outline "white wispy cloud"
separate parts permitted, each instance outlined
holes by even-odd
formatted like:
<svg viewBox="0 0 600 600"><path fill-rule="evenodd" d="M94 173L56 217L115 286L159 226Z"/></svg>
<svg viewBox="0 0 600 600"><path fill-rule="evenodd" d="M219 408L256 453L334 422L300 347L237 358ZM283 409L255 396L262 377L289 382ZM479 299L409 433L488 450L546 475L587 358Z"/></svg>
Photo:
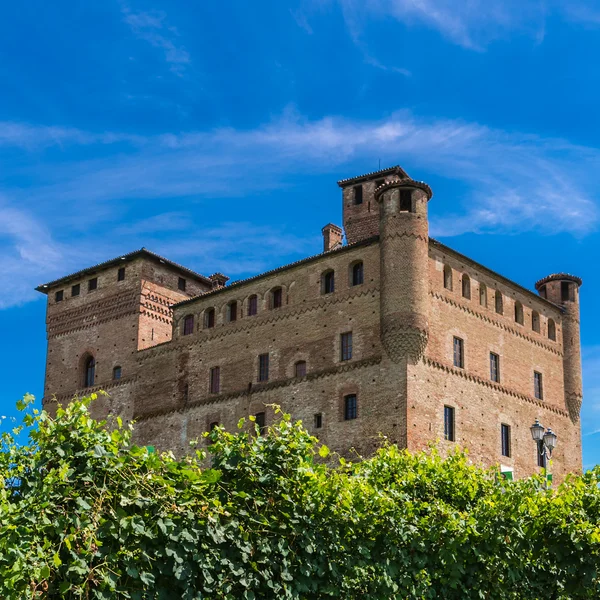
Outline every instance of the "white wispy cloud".
<svg viewBox="0 0 600 600"><path fill-rule="evenodd" d="M176 43L179 34L176 28L168 24L166 14L161 11L146 12L142 11L135 11L126 5L122 9L124 21L138 38L147 42L154 47L162 51L165 60L170 66L170 71L181 77L191 62L190 56L183 46Z"/></svg>
<svg viewBox="0 0 600 600"><path fill-rule="evenodd" d="M188 198L196 203L206 198L233 198L277 188L284 190L296 176L324 173L346 177L369 169L374 156L382 158L382 165L402 163L416 178L436 177L459 182L462 194L454 198L435 197L440 212L432 209L431 230L433 236L450 236L470 232L500 233L533 230L543 233L566 232L581 236L597 228L599 217L596 178L600 162L600 151L558 139L492 129L478 124L452 120L424 120L404 111L378 121L358 121L331 117L309 121L289 110L281 117L258 128L242 130L229 128L135 138L135 144L117 132L100 133L69 130L62 135L47 135L48 128L23 125L10 143L26 148L25 138L35 140L37 128L44 139L45 161L32 160L28 167L19 160L18 174L30 182L27 188L4 185L4 214L0 228L0 249L7 258L0 265L0 304L11 303L14 274L24 265L22 280L29 287L67 271L67 262L77 262L77 267L145 245L151 248L153 240L176 258L212 256L216 247L227 258L214 269L257 272L276 253L283 256L286 240L275 231L261 233L249 247L258 247L258 252L246 260L221 250L238 244L242 234L207 235L205 223L193 223L179 207L165 212L163 204L171 198ZM95 242L82 258L83 264L50 235L50 231L60 232L60 241L91 233ZM129 224L128 205L143 199L143 212L138 220ZM168 246L161 233L180 230L185 243ZM289 237L295 248L309 251L310 243ZM77 144L86 145L85 160L76 152ZM70 153L62 151L67 138L74 147ZM338 201L332 195L332 210L338 215ZM127 144L106 145L107 140L121 140ZM187 225L204 232L200 239ZM60 149L53 156L49 143ZM272 246L257 240L273 239ZM128 225L117 224L126 217Z"/></svg>

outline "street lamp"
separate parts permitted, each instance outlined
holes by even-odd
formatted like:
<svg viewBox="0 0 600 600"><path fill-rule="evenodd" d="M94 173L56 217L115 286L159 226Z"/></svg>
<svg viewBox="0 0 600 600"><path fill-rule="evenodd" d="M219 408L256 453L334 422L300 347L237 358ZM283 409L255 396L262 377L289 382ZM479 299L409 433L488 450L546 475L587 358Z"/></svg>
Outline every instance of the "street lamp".
<svg viewBox="0 0 600 600"><path fill-rule="evenodd" d="M557 435L549 427L546 431L544 427L537 418L534 423L530 428L532 437L538 448L539 455L541 456L541 463L539 466L546 468L548 459L551 459L553 449L555 448L557 441ZM546 489L547 487L547 477L546 479Z"/></svg>

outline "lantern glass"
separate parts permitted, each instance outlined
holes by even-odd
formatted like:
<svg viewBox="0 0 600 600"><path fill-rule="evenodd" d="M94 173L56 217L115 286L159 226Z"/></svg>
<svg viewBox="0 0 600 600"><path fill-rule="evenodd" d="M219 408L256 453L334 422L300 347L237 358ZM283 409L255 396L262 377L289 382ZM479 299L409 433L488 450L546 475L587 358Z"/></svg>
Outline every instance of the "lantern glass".
<svg viewBox="0 0 600 600"><path fill-rule="evenodd" d="M533 440L537 442L543 440L545 430L544 426L540 424L537 418L535 422L530 428Z"/></svg>
<svg viewBox="0 0 600 600"><path fill-rule="evenodd" d="M544 443L548 448L551 451L555 448L557 440L557 435L549 428L545 434L544 433L543 439Z"/></svg>

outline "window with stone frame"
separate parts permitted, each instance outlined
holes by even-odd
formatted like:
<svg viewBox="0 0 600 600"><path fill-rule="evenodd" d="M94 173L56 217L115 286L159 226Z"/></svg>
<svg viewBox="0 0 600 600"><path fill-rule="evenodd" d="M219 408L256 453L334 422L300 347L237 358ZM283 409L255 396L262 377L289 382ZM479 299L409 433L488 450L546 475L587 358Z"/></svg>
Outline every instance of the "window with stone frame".
<svg viewBox="0 0 600 600"><path fill-rule="evenodd" d="M213 328L215 325L215 318L216 312L214 308L209 308L205 310L204 317L204 327L207 328Z"/></svg>
<svg viewBox="0 0 600 600"><path fill-rule="evenodd" d="M340 357L341 361L347 361L352 359L353 347L352 332L346 332L341 334L340 339Z"/></svg>
<svg viewBox="0 0 600 600"><path fill-rule="evenodd" d="M258 299L257 295L251 295L248 299L248 310L247 312L248 316L253 316L257 314L258 310Z"/></svg>
<svg viewBox="0 0 600 600"><path fill-rule="evenodd" d="M500 358L498 354L490 352L490 377L491 381L499 383L500 381Z"/></svg>
<svg viewBox="0 0 600 600"><path fill-rule="evenodd" d="M362 260L353 264L351 270L351 285L355 286L363 284L364 280L364 266Z"/></svg>
<svg viewBox="0 0 600 600"><path fill-rule="evenodd" d="M333 270L328 270L323 273L321 279L321 294L329 294L335 292L335 274Z"/></svg>
<svg viewBox="0 0 600 600"><path fill-rule="evenodd" d="M298 378L304 377L306 376L307 368L306 361L302 360L295 363L295 377Z"/></svg>
<svg viewBox="0 0 600 600"><path fill-rule="evenodd" d="M464 342L461 338L457 337L453 337L453 363L455 367L460 368L464 368Z"/></svg>
<svg viewBox="0 0 600 600"><path fill-rule="evenodd" d="M258 376L257 378L258 382L267 382L269 379L269 353L265 353L258 356Z"/></svg>
<svg viewBox="0 0 600 600"><path fill-rule="evenodd" d="M543 400L543 376L541 372L534 371L534 396L536 399Z"/></svg>
<svg viewBox="0 0 600 600"><path fill-rule="evenodd" d="M193 334L194 330L194 316L190 314L191 315L187 315L184 317L183 326L183 335L188 335Z"/></svg>
<svg viewBox="0 0 600 600"><path fill-rule="evenodd" d="M444 408L444 439L448 441L455 441L455 411L454 407L449 406L445 405Z"/></svg>
<svg viewBox="0 0 600 600"><path fill-rule="evenodd" d="M344 420L353 420L358 418L357 394L349 394L344 397Z"/></svg>

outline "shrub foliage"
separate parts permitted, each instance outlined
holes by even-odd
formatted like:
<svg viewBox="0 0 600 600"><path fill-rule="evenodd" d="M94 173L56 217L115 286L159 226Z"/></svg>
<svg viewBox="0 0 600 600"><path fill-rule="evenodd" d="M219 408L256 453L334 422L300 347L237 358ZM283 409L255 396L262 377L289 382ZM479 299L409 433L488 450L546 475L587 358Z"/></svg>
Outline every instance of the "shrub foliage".
<svg viewBox="0 0 600 600"><path fill-rule="evenodd" d="M184 460L131 444L131 428L118 424L112 431L90 418L88 408L93 395L59 410L56 419L26 408L25 427L29 428L29 445L17 445L12 435L4 434L0 459L0 597L8 599L42 598L139 599L409 599L571 599L600 597L598 570L600 543L600 469L570 478L553 492L541 489L540 479L500 482L495 471L470 466L465 454L458 452L443 460L434 450L414 455L387 444L372 458L352 463L337 459L334 467L322 460L329 451L286 415L262 437L241 427L235 435L218 428L198 444L207 451L194 450Z"/></svg>

